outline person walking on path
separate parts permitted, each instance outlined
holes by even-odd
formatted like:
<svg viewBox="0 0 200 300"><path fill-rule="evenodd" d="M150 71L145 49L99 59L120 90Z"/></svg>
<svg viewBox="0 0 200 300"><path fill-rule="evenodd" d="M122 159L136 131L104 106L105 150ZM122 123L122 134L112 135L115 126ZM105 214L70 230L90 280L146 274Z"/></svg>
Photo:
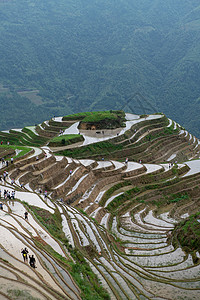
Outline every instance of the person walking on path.
<svg viewBox="0 0 200 300"><path fill-rule="evenodd" d="M28 261L28 250L25 246L24 250L23 248L21 252L24 260L24 262L26 262Z"/></svg>
<svg viewBox="0 0 200 300"><path fill-rule="evenodd" d="M31 257L29 254L29 263L32 268L36 268L35 263L36 261L33 254Z"/></svg>
<svg viewBox="0 0 200 300"><path fill-rule="evenodd" d="M4 171L3 175L4 179L4 183L6 179L6 173Z"/></svg>
<svg viewBox="0 0 200 300"><path fill-rule="evenodd" d="M25 219L26 220L28 221L28 212L26 212L24 213Z"/></svg>
<svg viewBox="0 0 200 300"><path fill-rule="evenodd" d="M46 201L47 197L47 191L45 191L44 194L44 198Z"/></svg>
<svg viewBox="0 0 200 300"><path fill-rule="evenodd" d="M14 201L15 197L15 191L13 190L11 194L11 199L13 199Z"/></svg>

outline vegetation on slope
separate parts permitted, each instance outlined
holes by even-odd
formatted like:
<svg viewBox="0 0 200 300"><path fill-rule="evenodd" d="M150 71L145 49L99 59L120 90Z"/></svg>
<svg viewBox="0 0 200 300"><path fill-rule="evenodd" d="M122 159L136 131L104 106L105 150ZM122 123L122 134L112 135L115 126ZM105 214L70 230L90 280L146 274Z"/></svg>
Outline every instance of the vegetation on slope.
<svg viewBox="0 0 200 300"><path fill-rule="evenodd" d="M50 140L48 144L51 147L57 147L61 146L68 145L75 143L80 142L84 140L83 136L78 134L65 134L67 135L63 135L57 136Z"/></svg>
<svg viewBox="0 0 200 300"><path fill-rule="evenodd" d="M95 117L97 114L97 112L81 112L83 113L78 113L67 115L62 118L63 121L72 120L82 120L88 116L94 115ZM98 112L100 113L104 113L103 110L102 112Z"/></svg>
<svg viewBox="0 0 200 300"><path fill-rule="evenodd" d="M125 126L124 122L125 120L125 113L122 111L109 110L111 111L99 111L89 112L79 113L71 115L68 115L63 117L63 121L72 120L80 120L79 128L87 129L91 129L91 126L94 125L96 129L116 128ZM87 127L90 126L89 128Z"/></svg>
<svg viewBox="0 0 200 300"><path fill-rule="evenodd" d="M174 229L172 235L173 235L173 239L177 239L181 246L184 247L185 251L190 252L195 251L193 250L199 251L200 247L200 212L199 212L195 214L177 224Z"/></svg>
<svg viewBox="0 0 200 300"><path fill-rule="evenodd" d="M57 154L65 155L66 156L70 156L74 158L89 157L95 154L103 155L107 153L108 154L116 150L120 150L124 147L121 145L116 145L110 142L106 142L106 141L104 142L100 142L92 144L86 145L88 146L83 146L78 148L60 151L61 152L57 152Z"/></svg>
<svg viewBox="0 0 200 300"><path fill-rule="evenodd" d="M91 128L91 126L95 126L96 129L113 129L126 126L124 122L126 121L125 117L125 113L122 111L115 111L109 110L111 111L99 112L91 113L91 114L87 116L82 120L81 121L79 125L79 128L83 128L85 127L89 129Z"/></svg>
<svg viewBox="0 0 200 300"><path fill-rule="evenodd" d="M23 156L32 150L31 149L31 148L20 146L6 145L8 146L2 145L0 145L0 156L1 158L4 157L4 159L10 161L10 158L17 159ZM14 152L17 151L18 153Z"/></svg>

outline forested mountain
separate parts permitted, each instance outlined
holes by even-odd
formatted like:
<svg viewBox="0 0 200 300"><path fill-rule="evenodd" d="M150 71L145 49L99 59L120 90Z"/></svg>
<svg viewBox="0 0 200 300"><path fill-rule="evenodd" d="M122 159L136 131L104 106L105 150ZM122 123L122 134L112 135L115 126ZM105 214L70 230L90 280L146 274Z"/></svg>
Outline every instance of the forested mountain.
<svg viewBox="0 0 200 300"><path fill-rule="evenodd" d="M199 118L200 104L200 8L199 0L125 0L121 1L107 0L15 0L0 0L0 98L1 112L0 129L4 129L27 125L33 122L39 122L54 115L64 115L79 111L114 109L121 109L125 104L136 92L144 96L156 111L162 111L198 136L200 136L200 122ZM133 97L130 107L137 113L143 113L138 108L138 99ZM142 106L149 108L148 103L144 102ZM126 106L124 110L131 110Z"/></svg>

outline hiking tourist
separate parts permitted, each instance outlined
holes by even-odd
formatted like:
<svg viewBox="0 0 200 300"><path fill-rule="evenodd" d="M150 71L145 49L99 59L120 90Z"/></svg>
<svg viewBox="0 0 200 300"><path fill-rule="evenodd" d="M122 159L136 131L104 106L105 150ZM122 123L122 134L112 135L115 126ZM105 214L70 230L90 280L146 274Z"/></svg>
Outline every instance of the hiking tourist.
<svg viewBox="0 0 200 300"><path fill-rule="evenodd" d="M32 268L35 268L35 263L36 261L33 254L31 257L29 254L29 263Z"/></svg>
<svg viewBox="0 0 200 300"><path fill-rule="evenodd" d="M24 260L25 261L23 262L28 261L28 251L26 247L24 249L23 248L21 252Z"/></svg>
<svg viewBox="0 0 200 300"><path fill-rule="evenodd" d="M11 194L11 199L13 199L14 201L15 197L15 191L13 190Z"/></svg>
<svg viewBox="0 0 200 300"><path fill-rule="evenodd" d="M26 220L28 221L28 212L26 212L24 213L25 219Z"/></svg>

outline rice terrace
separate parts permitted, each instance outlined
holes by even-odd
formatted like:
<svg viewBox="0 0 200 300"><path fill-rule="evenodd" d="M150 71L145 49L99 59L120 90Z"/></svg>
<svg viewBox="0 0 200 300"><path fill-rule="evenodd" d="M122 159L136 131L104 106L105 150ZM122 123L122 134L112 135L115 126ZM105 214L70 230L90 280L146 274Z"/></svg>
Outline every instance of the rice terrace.
<svg viewBox="0 0 200 300"><path fill-rule="evenodd" d="M1 194L0 207L0 299L73 299L131 299L151 299L155 300L182 299L200 299L200 163L200 141L179 124L168 118L162 113L139 115L112 110L108 111L82 113L60 117L54 117L38 125L0 132L0 175Z"/></svg>

